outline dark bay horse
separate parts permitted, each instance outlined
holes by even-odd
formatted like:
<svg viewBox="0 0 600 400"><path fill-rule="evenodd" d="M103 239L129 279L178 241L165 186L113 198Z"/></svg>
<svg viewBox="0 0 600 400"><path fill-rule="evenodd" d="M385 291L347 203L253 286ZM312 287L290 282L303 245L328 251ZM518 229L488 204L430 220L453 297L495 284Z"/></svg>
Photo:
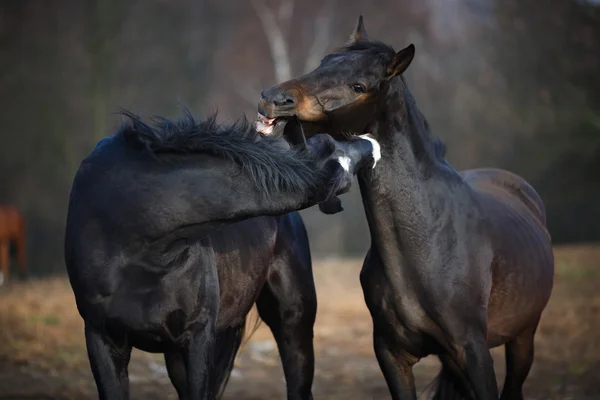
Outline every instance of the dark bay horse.
<svg viewBox="0 0 600 400"><path fill-rule="evenodd" d="M190 114L176 122L161 118L153 125L149 125L127 112L128 122L115 135L101 140L81 164L74 181L70 197L65 238L65 261L79 311L85 323L85 335L90 362L100 399L128 399L128 364L132 348L164 353L169 376L181 399L213 399L222 393L243 335L246 316L255 302L262 318L271 328L279 346L290 399L310 399L314 365L312 338L316 304L306 233L298 214L292 211L329 201L349 189L356 168L373 164L373 145L368 139L338 144L329 135L318 135L306 142L306 152L291 148L285 139L263 138L246 122L228 127L217 125L214 117L198 123Z"/></svg>
<svg viewBox="0 0 600 400"><path fill-rule="evenodd" d="M433 136L402 75L414 58L414 45L396 52L384 43L368 40L361 17L349 43L337 52L326 56L313 72L263 91L259 106L259 126L265 133L278 136L290 116L299 119L308 137L315 132L327 132L337 139L344 139L346 132L371 133L381 146L381 158L376 169L363 169L357 174L371 235L371 245L360 276L366 302L374 324L374 350L393 399L415 399L416 395L412 367L421 358L431 354L438 355L443 365L434 389L434 398L498 399L498 389L489 348L505 345L507 368L501 399L523 399L522 387L534 359L534 334L553 287L554 263L550 236L546 226L544 205L535 190L521 177L500 169L476 169L460 172L453 169L445 159L445 146Z"/></svg>
<svg viewBox="0 0 600 400"><path fill-rule="evenodd" d="M9 273L10 261L11 245L14 245L18 267L23 274L26 273L26 259L25 248L26 238L25 234L26 232L24 219L21 213L14 206L6 205L0 205L0 286L8 279Z"/></svg>

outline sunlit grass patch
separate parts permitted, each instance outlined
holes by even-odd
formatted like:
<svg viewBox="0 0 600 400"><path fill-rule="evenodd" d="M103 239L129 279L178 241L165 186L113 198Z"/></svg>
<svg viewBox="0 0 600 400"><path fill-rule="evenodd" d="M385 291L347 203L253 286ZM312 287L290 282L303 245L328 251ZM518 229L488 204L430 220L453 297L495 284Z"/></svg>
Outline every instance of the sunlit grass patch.
<svg viewBox="0 0 600 400"><path fill-rule="evenodd" d="M9 372L30 383L32 393L49 393L49 398L78 400L97 398L85 347L83 323L76 309L73 293L66 277L22 283L14 283L0 290L0 366L6 365ZM555 249L556 269L554 290L536 336L536 355L533 369L526 383L527 398L549 399L592 398L579 395L600 388L596 377L600 362L600 246L561 246ZM372 322L358 281L362 259L328 259L314 261L314 272L319 303L314 335L316 362L314 393L316 398L332 399L359 398L390 398L373 353L372 340ZM243 348L228 390L227 399L270 399L276 393L285 391L278 352L268 327L263 323ZM133 351L131 367L133 398L176 398L165 371L155 374L150 366L163 366L163 355ZM437 374L439 367L434 357L426 357L414 368L417 385L420 389ZM492 350L500 383L504 368L502 347ZM7 394L31 397L0 387L0 397ZM254 321L255 309L248 320Z"/></svg>
<svg viewBox="0 0 600 400"><path fill-rule="evenodd" d="M59 370L81 367L83 361L87 361L85 354L85 343L83 333L83 323L76 309L73 295L68 281L62 278L55 278L47 280L36 280L25 283L14 284L0 292L0 354L0 358L20 363L33 363L41 367Z"/></svg>

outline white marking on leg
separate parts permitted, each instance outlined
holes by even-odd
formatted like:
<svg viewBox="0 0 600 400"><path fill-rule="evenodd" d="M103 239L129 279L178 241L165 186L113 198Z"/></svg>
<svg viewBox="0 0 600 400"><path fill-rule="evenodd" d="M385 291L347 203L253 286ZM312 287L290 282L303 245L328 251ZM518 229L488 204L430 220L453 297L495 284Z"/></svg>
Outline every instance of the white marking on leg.
<svg viewBox="0 0 600 400"><path fill-rule="evenodd" d="M338 158L338 161L341 166L346 172L350 172L350 168L351 160L349 157L345 156L342 156Z"/></svg>
<svg viewBox="0 0 600 400"><path fill-rule="evenodd" d="M4 276L3 272L0 271L0 285L1 287L4 283Z"/></svg>
<svg viewBox="0 0 600 400"><path fill-rule="evenodd" d="M381 158L381 151L379 143L375 140L371 134L366 134L358 136L362 139L367 140L371 142L373 148L372 153L374 161L373 167L374 169L377 163Z"/></svg>

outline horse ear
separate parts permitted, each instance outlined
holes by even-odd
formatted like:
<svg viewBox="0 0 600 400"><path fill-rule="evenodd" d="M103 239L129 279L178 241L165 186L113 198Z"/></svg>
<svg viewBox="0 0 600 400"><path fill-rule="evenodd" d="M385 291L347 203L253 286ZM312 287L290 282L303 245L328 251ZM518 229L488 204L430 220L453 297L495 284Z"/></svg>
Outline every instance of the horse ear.
<svg viewBox="0 0 600 400"><path fill-rule="evenodd" d="M348 42L346 43L349 45L353 44L359 41L366 41L368 40L368 36L363 23L363 17L364 16L360 15L355 29L352 34L351 34Z"/></svg>
<svg viewBox="0 0 600 400"><path fill-rule="evenodd" d="M411 44L397 53L388 67L386 71L386 77L388 80L394 77L403 73L408 67L411 63L414 57L415 53L415 45Z"/></svg>

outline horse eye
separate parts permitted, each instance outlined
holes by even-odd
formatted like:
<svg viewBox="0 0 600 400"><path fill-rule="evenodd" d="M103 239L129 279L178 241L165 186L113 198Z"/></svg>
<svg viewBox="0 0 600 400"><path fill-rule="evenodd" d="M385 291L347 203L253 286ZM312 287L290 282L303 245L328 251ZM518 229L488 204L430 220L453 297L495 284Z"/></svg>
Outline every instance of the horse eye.
<svg viewBox="0 0 600 400"><path fill-rule="evenodd" d="M358 93L365 93L366 90L364 85L360 84L353 84L352 87L353 90Z"/></svg>

